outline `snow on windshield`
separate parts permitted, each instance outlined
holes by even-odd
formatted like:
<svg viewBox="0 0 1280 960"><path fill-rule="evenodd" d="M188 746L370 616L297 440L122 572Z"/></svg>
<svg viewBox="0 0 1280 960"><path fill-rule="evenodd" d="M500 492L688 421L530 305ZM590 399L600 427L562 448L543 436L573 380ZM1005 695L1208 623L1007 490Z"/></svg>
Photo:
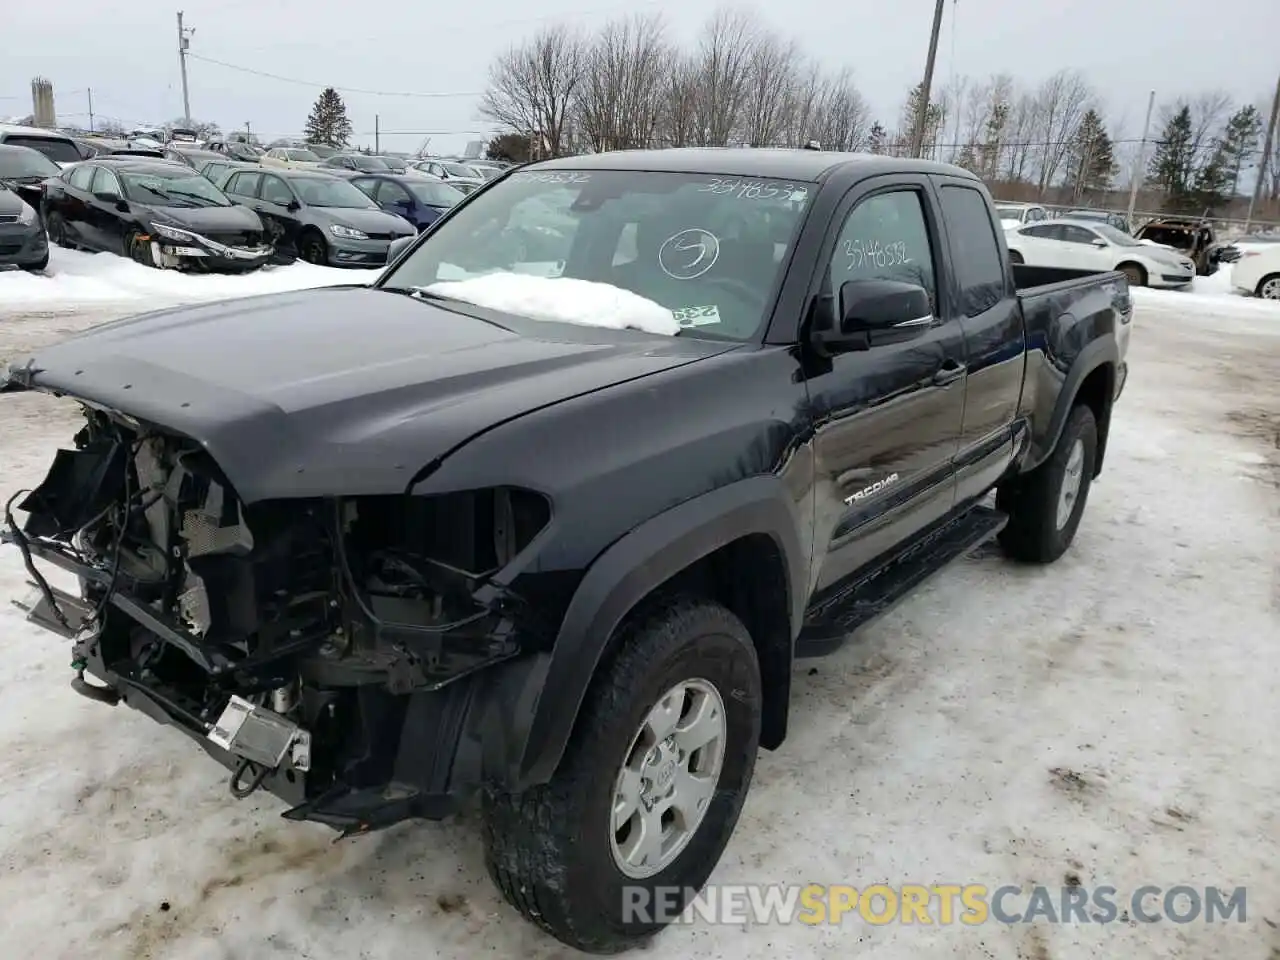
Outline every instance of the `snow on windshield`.
<svg viewBox="0 0 1280 960"><path fill-rule="evenodd" d="M634 329L661 335L676 335L681 328L672 312L654 301L610 284L565 277L545 277L505 272L495 272L463 280L438 282L425 287L427 291L487 308L539 319L615 329Z"/></svg>

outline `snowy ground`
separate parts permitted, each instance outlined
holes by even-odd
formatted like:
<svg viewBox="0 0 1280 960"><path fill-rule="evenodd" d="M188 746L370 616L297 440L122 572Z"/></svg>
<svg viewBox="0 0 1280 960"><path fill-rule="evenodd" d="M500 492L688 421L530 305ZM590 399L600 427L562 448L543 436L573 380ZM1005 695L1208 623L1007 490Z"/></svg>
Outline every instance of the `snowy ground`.
<svg viewBox="0 0 1280 960"><path fill-rule="evenodd" d="M798 668L790 738L780 751L762 755L743 819L714 880L724 882L1061 884L1068 875L1130 892L1141 884L1248 886L1248 921L1223 925L981 926L714 927L702 924L668 930L647 954L656 958L985 958L1043 960L1280 957L1280 569L1280 306L1228 297L1224 278L1210 278L1190 293L1140 291L1129 386L1116 411L1107 466L1071 552L1051 569L1017 569L988 551L955 566L833 658ZM335 846L324 828L285 824L271 798L231 799L224 772L180 735L123 708L109 710L70 693L67 646L0 609L0 903L9 956L230 959L566 956L501 902L485 878L476 822L412 825ZM72 404L18 395L0 401L0 496L37 480L76 422ZM0 360L129 309L107 296L91 307L52 297L15 312L0 275ZM0 599L25 592L18 558L0 554ZM59 275L84 276L59 257Z"/></svg>

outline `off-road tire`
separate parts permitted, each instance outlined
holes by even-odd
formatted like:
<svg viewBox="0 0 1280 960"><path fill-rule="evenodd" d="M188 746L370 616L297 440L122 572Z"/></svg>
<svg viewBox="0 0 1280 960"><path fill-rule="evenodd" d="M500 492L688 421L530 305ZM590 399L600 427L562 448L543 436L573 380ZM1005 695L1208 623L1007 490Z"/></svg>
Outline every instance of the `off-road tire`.
<svg viewBox="0 0 1280 960"><path fill-rule="evenodd" d="M523 916L566 945L594 954L614 954L638 945L676 918L693 892L702 888L726 846L736 824L750 783L758 748L762 698L758 661L750 636L740 620L721 606L692 597L669 597L638 610L619 629L613 654L600 666L584 700L566 751L552 780L518 795L489 793L484 797L485 859L488 872L501 893ZM628 879L615 863L610 834L615 780L637 730L659 698L677 683L699 677L715 686L725 704L725 753L714 797L689 843L669 866L648 879ZM679 903L665 902L666 917L624 917L624 887L679 888Z"/></svg>
<svg viewBox="0 0 1280 960"><path fill-rule="evenodd" d="M1001 486L997 492L997 508L1007 513L1010 519L997 539L1006 555L1019 561L1046 564L1057 560L1069 548L1080 522L1091 486L1097 453L1097 430L1094 415L1088 406L1078 405L1072 409L1056 446L1048 459L1032 471ZM1057 521L1059 499L1072 449L1078 439L1083 445L1083 464L1079 487L1067 522L1060 528Z"/></svg>

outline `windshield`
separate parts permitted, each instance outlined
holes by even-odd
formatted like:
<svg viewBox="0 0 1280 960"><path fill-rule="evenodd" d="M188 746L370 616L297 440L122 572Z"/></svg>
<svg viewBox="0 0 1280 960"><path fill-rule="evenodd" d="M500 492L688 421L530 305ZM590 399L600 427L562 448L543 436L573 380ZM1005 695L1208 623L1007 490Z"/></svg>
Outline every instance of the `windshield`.
<svg viewBox="0 0 1280 960"><path fill-rule="evenodd" d="M0 178L20 179L31 177L40 177L59 176L61 171L57 164L38 151L22 148L6 149L0 148Z"/></svg>
<svg viewBox="0 0 1280 960"><path fill-rule="evenodd" d="M810 183L716 177L702 174L613 171L518 171L469 201L436 228L422 245L385 279L393 288L425 288L437 283L501 273L597 282L636 294L669 310L688 334L744 340L754 335L766 316L772 292L813 191ZM565 286L564 299L572 298L574 284Z"/></svg>
<svg viewBox="0 0 1280 960"><path fill-rule="evenodd" d="M386 172L390 169L387 163L376 157L359 155L355 155L350 158L353 162L355 167L360 170L370 172Z"/></svg>
<svg viewBox="0 0 1280 960"><path fill-rule="evenodd" d="M339 149L319 144L313 144L307 149L320 159L327 159L339 153Z"/></svg>
<svg viewBox="0 0 1280 960"><path fill-rule="evenodd" d="M462 192L449 185L442 182L420 182L410 183L406 182L402 184L421 202L429 206L450 207L459 202L465 196Z"/></svg>
<svg viewBox="0 0 1280 960"><path fill-rule="evenodd" d="M309 150L294 149L285 151L287 159L292 161L315 162L319 162L321 158Z"/></svg>
<svg viewBox="0 0 1280 960"><path fill-rule="evenodd" d="M298 195L301 203L306 206L319 207L368 209L378 209L376 204L364 193L347 180L315 177L317 178L299 178L290 180L291 185Z"/></svg>
<svg viewBox="0 0 1280 960"><path fill-rule="evenodd" d="M996 208L998 216L1001 220L1021 220L1025 212L1025 208L1015 206L1001 205L997 204Z"/></svg>
<svg viewBox="0 0 1280 960"><path fill-rule="evenodd" d="M378 157L377 159L384 163L387 168L393 172L400 173L406 172L407 165L405 161L392 157Z"/></svg>
<svg viewBox="0 0 1280 960"><path fill-rule="evenodd" d="M1095 224L1090 227L1112 244L1119 246L1141 246L1140 242L1123 232L1108 224Z"/></svg>
<svg viewBox="0 0 1280 960"><path fill-rule="evenodd" d="M56 163L74 163L84 159L72 141L57 138L20 135L10 135L4 141L5 145L27 147L37 151Z"/></svg>
<svg viewBox="0 0 1280 960"><path fill-rule="evenodd" d="M465 165L453 163L442 163L441 165L445 170L449 176L471 178L476 179L480 178L480 174L475 170Z"/></svg>
<svg viewBox="0 0 1280 960"><path fill-rule="evenodd" d="M191 172L179 170L173 172L149 173L119 171L126 197L137 201L156 206L189 207L224 207L233 205L207 178Z"/></svg>

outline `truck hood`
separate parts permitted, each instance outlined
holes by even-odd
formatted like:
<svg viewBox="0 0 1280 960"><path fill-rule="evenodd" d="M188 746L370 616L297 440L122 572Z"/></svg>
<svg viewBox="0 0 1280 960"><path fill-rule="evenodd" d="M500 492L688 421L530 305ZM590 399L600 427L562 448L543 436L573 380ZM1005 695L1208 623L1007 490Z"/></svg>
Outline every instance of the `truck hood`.
<svg viewBox="0 0 1280 960"><path fill-rule="evenodd" d="M734 343L666 337L511 318L519 332L406 295L355 287L311 290L166 310L111 323L44 349L10 368L3 390L33 389L65 394L186 436L205 446L246 503L275 498L398 493L407 489L415 475L485 430L544 407L613 385L671 369L736 348ZM602 430L623 430L624 424L601 425Z"/></svg>

